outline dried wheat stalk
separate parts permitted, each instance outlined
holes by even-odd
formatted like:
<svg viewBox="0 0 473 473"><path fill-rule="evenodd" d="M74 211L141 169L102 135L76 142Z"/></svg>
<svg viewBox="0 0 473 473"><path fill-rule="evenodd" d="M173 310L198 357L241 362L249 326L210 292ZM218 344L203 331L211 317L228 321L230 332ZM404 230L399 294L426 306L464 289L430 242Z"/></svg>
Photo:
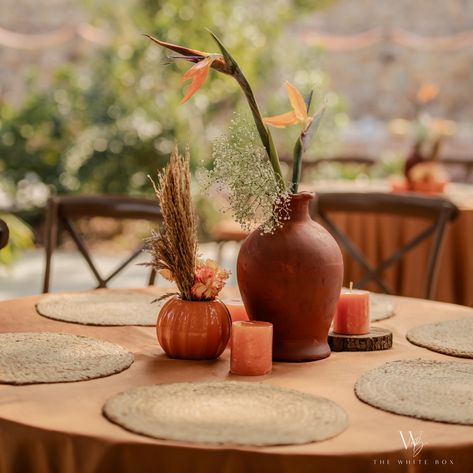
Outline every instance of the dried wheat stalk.
<svg viewBox="0 0 473 473"><path fill-rule="evenodd" d="M187 149L184 156L179 155L177 144L170 156L170 161L166 168L158 174L158 181L156 185L153 181L156 194L160 204L163 217L162 229L158 232L154 232L149 239L150 249L152 260L148 265L159 271L171 272L182 298L186 300L192 300L191 289L194 283L194 276L196 264L197 244L196 218L192 206L190 187L189 151Z"/></svg>

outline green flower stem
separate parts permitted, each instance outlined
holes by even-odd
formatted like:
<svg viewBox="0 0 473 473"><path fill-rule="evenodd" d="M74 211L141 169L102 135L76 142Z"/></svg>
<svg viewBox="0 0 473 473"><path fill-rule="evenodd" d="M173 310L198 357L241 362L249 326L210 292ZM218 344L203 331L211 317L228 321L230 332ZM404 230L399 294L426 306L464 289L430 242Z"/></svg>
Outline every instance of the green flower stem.
<svg viewBox="0 0 473 473"><path fill-rule="evenodd" d="M265 148L271 163L274 172L281 185L284 185L284 181L280 165L278 154L276 149L270 132L264 122L253 92L250 85L240 68L238 64L218 38L210 31L209 32L217 43L227 64L231 70L231 74L237 82L245 95L251 111L262 143Z"/></svg>
<svg viewBox="0 0 473 473"><path fill-rule="evenodd" d="M297 140L294 147L293 152L293 171L291 185L291 193L297 193L300 180L301 176L302 164L302 158L305 148L305 137L306 139L305 131L303 130ZM312 89L305 101L306 105L307 113L309 113L312 100L313 96L313 91Z"/></svg>
<svg viewBox="0 0 473 473"><path fill-rule="evenodd" d="M301 176L302 162L302 156L304 149L302 138L303 137L299 136L295 144L293 152L293 171L291 184L290 191L294 194L298 192L298 187L300 180Z"/></svg>
<svg viewBox="0 0 473 473"><path fill-rule="evenodd" d="M262 142L270 159L271 164L276 175L280 178L281 182L284 182L280 165L278 154L273 141L271 133L263 121L263 119L252 90L245 76L237 65L237 69L234 71L233 76L240 86L246 97Z"/></svg>
<svg viewBox="0 0 473 473"><path fill-rule="evenodd" d="M307 128L301 132L295 144L293 151L293 172L290 189L292 193L297 193L301 176L302 162L302 158L306 148L311 139L317 132L322 118L325 111L325 106L320 111L313 116L312 120ZM312 95L312 91L307 102L307 110L309 111Z"/></svg>

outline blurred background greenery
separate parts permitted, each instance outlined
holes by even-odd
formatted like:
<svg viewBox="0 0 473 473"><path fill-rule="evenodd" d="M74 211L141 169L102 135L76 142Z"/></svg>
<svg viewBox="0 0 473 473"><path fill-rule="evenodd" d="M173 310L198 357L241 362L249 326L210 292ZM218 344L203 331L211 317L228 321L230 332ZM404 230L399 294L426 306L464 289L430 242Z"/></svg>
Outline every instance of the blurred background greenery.
<svg viewBox="0 0 473 473"><path fill-rule="evenodd" d="M218 0L194 1L109 1L96 2L83 0L83 6L91 23L110 33L108 44L55 69L46 87L39 82L34 70L30 71L27 95L19 106L3 102L0 111L0 187L11 196L16 207L24 208L39 205L50 192L147 193L152 191L145 176L163 165L175 140L191 147L194 166L209 156L210 141L222 131L234 111L246 106L236 85L225 77L212 73L202 92L185 105L178 105L183 93L180 78L188 65L170 63L163 51L151 44L140 33L150 33L169 41L208 51L217 49L204 28L209 28L216 32L241 63L268 115L287 107L282 81L288 78L304 91L316 86L318 101L326 100L332 112L327 118L320 140L328 141L329 122L344 123L343 104L334 92L327 93L327 79L317 67L319 52L301 49L285 27L299 15L327 5L328 1L278 0L263 3L246 0L223 2ZM293 143L294 139L283 136L280 143ZM41 190L31 193L31 187Z"/></svg>
<svg viewBox="0 0 473 473"><path fill-rule="evenodd" d="M49 195L56 193L109 193L152 194L147 176L163 166L175 141L190 146L193 169L202 163L208 164L212 139L223 132L233 113L247 109L236 83L212 71L201 92L185 105L179 106L183 91L180 79L188 64L171 62L164 51L150 43L141 33L149 33L168 41L207 51L217 51L205 28L213 30L234 54L251 82L266 115L280 113L288 107L283 81L288 79L306 92L315 86L317 101L329 106L320 134L312 148L318 152L334 143L333 134L347 122L343 101L330 88L328 80L318 66L321 50L305 45L291 32L290 25L300 17L330 4L332 0L274 0L270 2L205 0L201 1L178 0L166 1L139 0L105 1L81 0L80 7L88 23L107 33L105 44L77 52L72 60L57 66L45 81L41 79L41 71L32 67L28 72L26 92L20 103L10 103L7 94L2 95L0 111L0 196L15 212L35 226L42 218L41 211ZM199 197L197 203L202 222L203 238L207 236L216 217L215 209ZM297 130L275 134L282 154L290 154Z"/></svg>
<svg viewBox="0 0 473 473"><path fill-rule="evenodd" d="M402 46L386 36L370 45L351 45L358 32L373 36L373 24L386 34L397 26L423 37L454 34L470 26L473 16L461 1L421 0L414 6L406 0L394 3L387 0L279 0L256 2L252 0L100 0L40 0L36 10L27 0L1 0L0 27L28 35L40 34L87 25L97 28L98 41L76 35L56 47L37 49L1 47L0 58L5 65L0 78L10 77L9 81L0 81L0 211L13 212L38 229L47 197L55 193L120 193L153 195L147 177L163 166L175 141L191 147L193 171L202 164L210 166L211 141L225 130L233 113L247 113L247 105L235 81L212 71L203 87L187 104L178 105L187 85L180 82L188 63L174 62L141 34L148 33L168 41L211 52L218 50L205 28L217 34L239 62L254 88L264 116L288 111L288 100L283 82L288 79L304 93L315 87L316 106L328 105L319 134L306 155L305 161L336 156L344 133L344 153L353 154L359 141L362 156L369 152L377 159L374 166L328 163L313 168L305 175L312 179L383 177L401 172L406 147L394 152L386 123L397 116L413 119L411 96L422 82L438 82L442 93L433 110L438 115L453 119L469 117L468 65L473 61L470 49L457 48L450 54ZM208 237L217 218L216 208L196 193L196 202L201 220L202 237ZM273 131L281 157L290 157L298 129L294 128ZM325 50L315 38L319 32L327 32L335 43L335 50ZM336 91L343 90L348 101ZM348 113L355 119L349 124Z"/></svg>

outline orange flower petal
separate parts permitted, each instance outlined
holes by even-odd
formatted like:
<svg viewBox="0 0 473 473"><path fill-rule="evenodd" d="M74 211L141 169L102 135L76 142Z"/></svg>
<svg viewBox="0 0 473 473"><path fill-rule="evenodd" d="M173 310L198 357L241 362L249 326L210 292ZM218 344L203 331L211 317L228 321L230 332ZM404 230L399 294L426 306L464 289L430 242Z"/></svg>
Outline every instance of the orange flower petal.
<svg viewBox="0 0 473 473"><path fill-rule="evenodd" d="M170 43L164 42L150 35L146 34L144 36L148 37L152 41L161 46L179 53L185 56L201 56L205 57L209 55L209 53L204 52L197 50L192 49Z"/></svg>
<svg viewBox="0 0 473 473"><path fill-rule="evenodd" d="M303 97L296 87L291 84L286 80L285 84L287 88L290 102L293 108L298 121L304 122L308 119L307 106Z"/></svg>
<svg viewBox="0 0 473 473"><path fill-rule="evenodd" d="M418 102L422 104L424 104L430 102L436 98L439 92L439 87L434 84L423 84L419 89L416 97Z"/></svg>
<svg viewBox="0 0 473 473"><path fill-rule="evenodd" d="M183 82L192 78L199 74L200 71L204 68L210 69L211 65L214 60L212 57L207 57L194 65L184 74L181 80L181 82Z"/></svg>
<svg viewBox="0 0 473 473"><path fill-rule="evenodd" d="M299 121L294 110L286 113L270 117L263 118L264 123L271 126L279 128L283 128L287 126L292 125L299 123Z"/></svg>
<svg viewBox="0 0 473 473"><path fill-rule="evenodd" d="M208 75L209 70L214 58L208 57L195 65L183 76L183 80L187 80L192 78L192 82L188 88L183 98L180 103L182 104L189 100L197 91L201 87L205 81Z"/></svg>
<svg viewBox="0 0 473 473"><path fill-rule="evenodd" d="M180 103L181 104L182 104L188 101L197 91L203 84L205 81L208 75L208 69L204 69L199 75L194 77L192 82L188 88L183 98Z"/></svg>

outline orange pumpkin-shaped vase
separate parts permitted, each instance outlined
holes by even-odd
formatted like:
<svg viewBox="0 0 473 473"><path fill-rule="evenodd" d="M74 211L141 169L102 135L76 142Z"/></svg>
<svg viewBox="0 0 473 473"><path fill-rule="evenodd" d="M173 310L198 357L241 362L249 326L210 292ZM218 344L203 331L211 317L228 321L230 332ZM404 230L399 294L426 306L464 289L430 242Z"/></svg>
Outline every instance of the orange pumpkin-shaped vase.
<svg viewBox="0 0 473 473"><path fill-rule="evenodd" d="M174 296L165 303L159 314L157 324L157 335L159 343L167 355L172 358L198 360L215 359L219 357L226 347L230 337L231 327L231 318L229 312L224 303L217 299L210 301L191 301L183 300L178 296Z"/></svg>

